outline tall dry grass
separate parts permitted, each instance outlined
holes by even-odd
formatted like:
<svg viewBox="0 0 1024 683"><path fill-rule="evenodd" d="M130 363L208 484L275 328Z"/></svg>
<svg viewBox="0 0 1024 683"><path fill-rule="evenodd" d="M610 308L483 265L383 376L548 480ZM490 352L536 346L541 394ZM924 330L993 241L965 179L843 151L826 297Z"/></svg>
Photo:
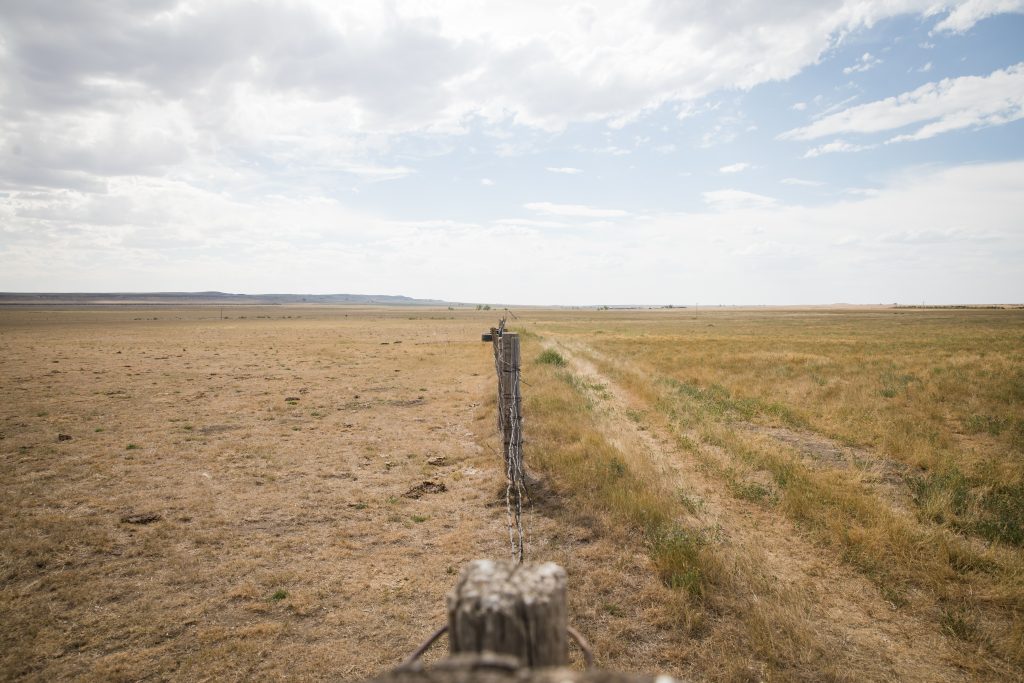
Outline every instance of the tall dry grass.
<svg viewBox="0 0 1024 683"><path fill-rule="evenodd" d="M573 512L573 521L586 520L601 533L627 548L643 549L650 559L651 568L669 591L662 595L661 613L682 640L675 665L688 664L684 671L701 679L732 680L853 680L855 655L842 651L842 645L807 619L809 597L769 573L756 553L739 552L716 538L714 530L694 525L694 502L639 451L618 446L620 427L604 419L599 403L608 398L603 387L573 372L558 351L541 350L536 335L524 334L524 358L534 358L525 371L529 383L525 400L529 461Z"/></svg>
<svg viewBox="0 0 1024 683"><path fill-rule="evenodd" d="M1024 426L1024 358L1019 341L1024 316L1012 311L964 311L953 313L706 316L700 327L687 320L588 331L582 324L560 328L595 350L590 359L636 394L675 433L679 445L700 459L737 496L776 509L802 525L875 583L895 605L931 619L963 646L961 665L981 675L1012 676L1024 666L1024 554L1020 549L1024 514L1021 443ZM743 425L785 429L849 446L891 465L908 505L895 504L865 482L862 471L812 461L795 446ZM770 476L768 482L748 475L761 472Z"/></svg>

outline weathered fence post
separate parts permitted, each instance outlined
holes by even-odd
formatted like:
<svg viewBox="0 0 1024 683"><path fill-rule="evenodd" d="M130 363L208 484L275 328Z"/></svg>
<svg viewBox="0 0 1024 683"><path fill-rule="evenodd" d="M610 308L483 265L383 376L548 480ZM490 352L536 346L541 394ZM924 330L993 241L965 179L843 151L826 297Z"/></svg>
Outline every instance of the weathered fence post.
<svg viewBox="0 0 1024 683"><path fill-rule="evenodd" d="M502 561L476 560L464 567L457 583L447 600L449 648L450 654L487 652L515 656L522 666L533 668L562 666L568 663L568 632L566 572L556 564L517 565Z"/></svg>
<svg viewBox="0 0 1024 683"><path fill-rule="evenodd" d="M499 346L498 356L499 360L499 426L502 434L503 452L507 467L510 454L521 452L522 433L518 423L521 412L520 370L521 363L519 334L505 331L496 341Z"/></svg>
<svg viewBox="0 0 1024 683"><path fill-rule="evenodd" d="M522 426L520 378L521 362L519 334L504 331L505 322L503 318L499 326L491 330L498 381L498 426L502 436L502 451L506 473L506 505L509 522L509 535L513 558L519 562L523 561L525 554L524 532L521 518L523 502L525 472L522 455Z"/></svg>
<svg viewBox="0 0 1024 683"><path fill-rule="evenodd" d="M366 683L675 683L672 678L592 670L593 657L586 640L568 625L567 578L564 569L554 563L534 564L517 564L506 561L475 560L464 567L447 599L448 623L431 636L396 669ZM425 669L418 659L443 633L448 634L450 656ZM568 668L568 640L576 641L583 653L588 671L573 671Z"/></svg>

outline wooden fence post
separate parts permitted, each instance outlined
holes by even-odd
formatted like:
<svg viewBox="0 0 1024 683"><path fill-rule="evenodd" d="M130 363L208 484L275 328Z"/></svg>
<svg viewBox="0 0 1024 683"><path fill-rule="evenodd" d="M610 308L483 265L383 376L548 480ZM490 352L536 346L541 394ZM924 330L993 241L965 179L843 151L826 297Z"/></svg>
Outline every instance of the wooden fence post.
<svg viewBox="0 0 1024 683"><path fill-rule="evenodd" d="M518 334L506 331L497 341L499 345L499 425L502 434L503 452L507 468L510 455L520 452L522 437L518 422L521 415L520 368L521 363L520 352L520 340Z"/></svg>
<svg viewBox="0 0 1024 683"><path fill-rule="evenodd" d="M505 561L476 560L464 567L457 583L447 599L449 648L450 654L487 652L517 657L521 666L532 668L562 666L568 663L567 579L564 569L553 563L518 565Z"/></svg>
<svg viewBox="0 0 1024 683"><path fill-rule="evenodd" d="M503 318L498 328L492 328L491 335L494 346L495 365L498 377L498 426L502 439L502 451L507 479L506 494L506 504L509 520L509 533L513 556L518 562L522 562L525 555L525 545L521 514L523 504L525 471L522 455L522 402L520 386L521 355L519 334L504 331L505 322Z"/></svg>

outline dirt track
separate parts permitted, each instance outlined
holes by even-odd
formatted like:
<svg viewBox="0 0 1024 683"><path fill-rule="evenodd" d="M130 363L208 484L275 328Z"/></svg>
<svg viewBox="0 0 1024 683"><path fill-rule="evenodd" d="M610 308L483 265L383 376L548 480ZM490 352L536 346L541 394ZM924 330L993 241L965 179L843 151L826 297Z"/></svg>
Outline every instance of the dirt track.
<svg viewBox="0 0 1024 683"><path fill-rule="evenodd" d="M931 621L919 618L907 610L895 608L872 583L845 564L830 551L814 543L780 513L730 495L722 481L706 474L708 469L681 448L665 424L653 419L640 424L628 414L652 409L605 374L588 358L601 358L600 354L577 339L553 337L547 344L560 351L577 374L603 389L591 395L599 409L607 438L624 452L643 454L661 474L700 503L687 524L711 531L726 562L758 575L757 585L770 587L767 594L744 596L753 610L762 602L773 603L774 610L793 610L797 619L811 629L818 644L834 653L836 659L863 680L936 681L968 680L966 674L954 664L950 643ZM823 444L818 437L814 446L833 452L847 452L840 444ZM779 637L785 637L785 626L779 623Z"/></svg>

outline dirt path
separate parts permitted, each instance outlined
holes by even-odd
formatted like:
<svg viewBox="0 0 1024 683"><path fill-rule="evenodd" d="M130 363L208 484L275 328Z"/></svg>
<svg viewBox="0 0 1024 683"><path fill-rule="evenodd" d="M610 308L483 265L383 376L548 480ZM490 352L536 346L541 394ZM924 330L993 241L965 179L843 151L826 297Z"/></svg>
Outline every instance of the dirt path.
<svg viewBox="0 0 1024 683"><path fill-rule="evenodd" d="M778 511L733 497L718 479L708 475L693 456L676 446L674 437L656 420L636 420L637 413L651 409L587 359L602 357L579 340L552 337L544 343L557 348L567 359L575 372L592 385L603 387L592 396L602 414L606 437L623 451L642 455L692 500L700 501L693 518L687 522L712 531L719 551L729 565L767 581L774 595L747 595L747 602L755 609L761 600L773 602L778 614L791 611L795 620L807 625L817 644L834 650L837 661L864 680L935 681L966 681L966 675L952 663L955 657L947 640L932 624L893 607L872 583L838 559L831 551L815 545ZM763 585L754 579L751 588Z"/></svg>

